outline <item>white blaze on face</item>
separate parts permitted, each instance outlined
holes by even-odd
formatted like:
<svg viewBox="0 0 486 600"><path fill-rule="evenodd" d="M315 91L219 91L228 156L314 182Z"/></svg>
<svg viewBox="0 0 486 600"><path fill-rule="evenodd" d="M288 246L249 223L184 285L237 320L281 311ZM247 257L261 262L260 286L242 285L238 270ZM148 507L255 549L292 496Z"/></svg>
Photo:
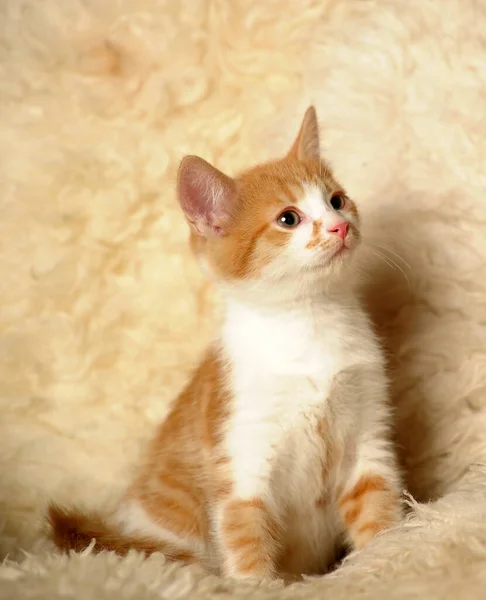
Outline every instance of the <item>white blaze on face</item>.
<svg viewBox="0 0 486 600"><path fill-rule="evenodd" d="M295 205L305 216L303 222L296 227L288 231L288 243L279 249L273 260L265 267L262 273L263 278L270 278L286 276L296 277L302 268L306 271L310 268L326 266L342 245L342 240L337 236L327 231L344 220L357 226L357 219L346 209L340 213L333 209L330 203L331 194L321 187L314 184L304 184L300 186L295 186L290 189L297 200ZM286 197L281 197L290 210L293 203Z"/></svg>
<svg viewBox="0 0 486 600"><path fill-rule="evenodd" d="M297 207L309 218L292 232L292 238L288 248L300 259L304 261L314 255L316 251L317 242L323 242L328 238L330 242L329 249L332 254L333 240L334 235L326 231L330 228L343 220L343 217L336 212L330 205L326 192L319 187L312 185L304 185L304 193L299 201ZM340 243L336 238L336 248ZM318 228L314 227L317 222Z"/></svg>
<svg viewBox="0 0 486 600"><path fill-rule="evenodd" d="M330 204L330 194L315 186L304 186L304 196L297 206L314 221L320 220L322 223L324 233L330 228L338 223L343 221L343 216L334 210Z"/></svg>

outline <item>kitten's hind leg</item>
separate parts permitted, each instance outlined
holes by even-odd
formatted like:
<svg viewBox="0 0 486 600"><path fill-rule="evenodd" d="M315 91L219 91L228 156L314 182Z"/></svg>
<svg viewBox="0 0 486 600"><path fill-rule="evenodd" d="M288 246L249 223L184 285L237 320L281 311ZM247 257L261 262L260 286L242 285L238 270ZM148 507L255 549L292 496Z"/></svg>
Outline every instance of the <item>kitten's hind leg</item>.
<svg viewBox="0 0 486 600"><path fill-rule="evenodd" d="M194 539L189 539L172 531L153 519L153 517L147 513L142 504L137 500L126 500L120 506L115 516L118 528L123 535L135 537L145 537L161 543L161 550L169 559L178 560L187 563L206 562L206 554L203 545L200 540Z"/></svg>
<svg viewBox="0 0 486 600"><path fill-rule="evenodd" d="M208 531L207 518L201 498L191 486L191 482L184 478L182 468L178 473L159 471L139 480L130 490L118 509L116 516L119 528L124 534L134 536L145 536L159 540L172 549L171 555L177 559L187 563L198 562L211 569L208 548Z"/></svg>

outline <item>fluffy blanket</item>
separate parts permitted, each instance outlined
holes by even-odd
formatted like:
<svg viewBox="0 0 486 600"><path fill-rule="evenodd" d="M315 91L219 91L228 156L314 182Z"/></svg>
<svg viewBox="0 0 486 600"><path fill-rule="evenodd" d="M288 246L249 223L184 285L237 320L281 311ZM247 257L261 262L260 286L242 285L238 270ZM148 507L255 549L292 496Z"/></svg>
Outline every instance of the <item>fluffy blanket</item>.
<svg viewBox="0 0 486 600"><path fill-rule="evenodd" d="M131 599L216 597L372 599L407 598L483 598L486 587L486 200L486 94L486 3L475 0L300 0L43 0L2 0L0 10L0 492L0 598L120 598ZM200 569L165 563L159 554L145 561L135 553L121 560L112 554L60 556L43 539L43 515L49 499L108 510L127 482L143 445L212 335L211 309L216 299L188 253L186 229L174 198L174 171L183 153L197 153L230 172L282 152L292 140L303 111L311 101L318 109L325 153L361 209L369 249L363 262L365 297L389 355L398 446L405 474L410 510L406 524L381 536L330 575L291 585L238 583L205 575Z"/></svg>

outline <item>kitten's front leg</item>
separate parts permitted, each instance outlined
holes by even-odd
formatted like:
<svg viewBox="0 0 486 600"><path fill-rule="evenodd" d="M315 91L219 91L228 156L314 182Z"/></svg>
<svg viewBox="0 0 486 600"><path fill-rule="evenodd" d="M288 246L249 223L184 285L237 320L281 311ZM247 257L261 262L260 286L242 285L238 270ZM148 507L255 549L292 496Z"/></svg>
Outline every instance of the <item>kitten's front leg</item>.
<svg viewBox="0 0 486 600"><path fill-rule="evenodd" d="M338 507L351 544L356 549L362 548L378 533L399 523L403 515L402 505L400 499L400 479L394 455L392 449L387 447L387 443L375 440L364 443L358 450L358 458L350 478L342 487L338 499Z"/></svg>
<svg viewBox="0 0 486 600"><path fill-rule="evenodd" d="M274 578L276 574L276 564L282 533L278 517L278 507L270 487L270 473L274 451L271 436L262 423L252 428L249 423L239 427L230 434L234 438L229 440L230 467L231 481L217 508L217 536L221 553L223 574L240 578L248 578L253 577L261 579Z"/></svg>
<svg viewBox="0 0 486 600"><path fill-rule="evenodd" d="M239 578L246 578L253 577L261 579L270 579L276 577L275 566L279 543L279 529L276 519L272 516L271 511L263 499L259 497L247 498L232 496L222 504L219 531L219 539L223 555L223 574Z"/></svg>

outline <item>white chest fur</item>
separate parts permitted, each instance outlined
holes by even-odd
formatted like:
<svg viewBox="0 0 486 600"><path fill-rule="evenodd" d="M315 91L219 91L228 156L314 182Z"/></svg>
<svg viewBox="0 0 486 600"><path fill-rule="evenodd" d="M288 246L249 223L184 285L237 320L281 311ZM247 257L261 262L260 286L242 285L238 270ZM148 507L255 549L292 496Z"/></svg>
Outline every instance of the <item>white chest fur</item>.
<svg viewBox="0 0 486 600"><path fill-rule="evenodd" d="M323 302L274 311L267 309L261 310L238 303L229 303L222 337L223 347L232 364L235 380L245 386L255 379L261 384L268 380L269 385L277 385L281 378L291 377L295 379L311 377L322 383L332 377L341 370L357 363L373 361L378 358L376 343L366 318L360 306L354 302L344 305L340 303Z"/></svg>
<svg viewBox="0 0 486 600"><path fill-rule="evenodd" d="M323 302L277 311L254 309L239 303L229 304L222 334L222 345L231 365L231 386L233 394L234 410L228 425L227 446L236 471L238 493L244 497L265 494L276 452L281 452L290 432L304 426L309 417L328 412L329 394L335 376L346 368L381 360L380 352L365 315L356 302L340 303Z"/></svg>

